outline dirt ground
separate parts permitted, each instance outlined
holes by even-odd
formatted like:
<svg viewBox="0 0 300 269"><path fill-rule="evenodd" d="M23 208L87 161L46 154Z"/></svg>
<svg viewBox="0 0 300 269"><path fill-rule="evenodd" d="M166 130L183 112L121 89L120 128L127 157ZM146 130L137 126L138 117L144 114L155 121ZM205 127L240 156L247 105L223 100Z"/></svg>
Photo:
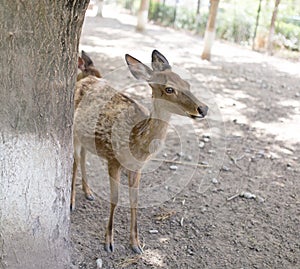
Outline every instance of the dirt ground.
<svg viewBox="0 0 300 269"><path fill-rule="evenodd" d="M101 259L103 268L254 268L300 268L300 77L300 64L264 55L226 43L216 42L212 52L212 62L207 62L200 59L203 41L200 37L150 25L145 33L135 32L134 18L106 7L103 17L86 17L80 49L84 49L92 58L104 77L148 107L151 97L150 89L141 85L134 85L131 75L120 77L126 69L123 54L128 53L147 63L153 49L157 49L190 81L194 94L210 106L210 110L206 120L196 122L179 116L173 117L165 146L156 159L172 160L177 163L153 160L142 175L140 207L138 217L140 237L145 254L135 255L129 247L129 229L130 217L126 193L126 176L122 177L121 201L115 216L115 253L105 253L103 246L105 230L109 212L109 198L108 179L105 161L88 154L88 175L96 199L92 202L85 200L78 177L76 210L71 216L71 233L73 249L72 262L77 268L96 269L96 260Z"/></svg>

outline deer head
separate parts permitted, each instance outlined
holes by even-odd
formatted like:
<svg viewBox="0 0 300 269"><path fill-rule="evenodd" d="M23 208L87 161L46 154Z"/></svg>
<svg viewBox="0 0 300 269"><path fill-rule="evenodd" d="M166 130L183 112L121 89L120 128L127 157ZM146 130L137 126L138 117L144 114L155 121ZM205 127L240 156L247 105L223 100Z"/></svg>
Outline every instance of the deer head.
<svg viewBox="0 0 300 269"><path fill-rule="evenodd" d="M163 110L167 113L172 113L193 118L203 118L207 115L208 107L193 95L190 90L190 84L184 80L177 74L173 72L169 63L165 57L161 53L156 50L152 51L152 69L147 66L135 58L127 54L125 56L126 61L132 74L136 79L146 81L152 89L152 93L153 103L157 100L166 102L160 102L160 110Z"/></svg>

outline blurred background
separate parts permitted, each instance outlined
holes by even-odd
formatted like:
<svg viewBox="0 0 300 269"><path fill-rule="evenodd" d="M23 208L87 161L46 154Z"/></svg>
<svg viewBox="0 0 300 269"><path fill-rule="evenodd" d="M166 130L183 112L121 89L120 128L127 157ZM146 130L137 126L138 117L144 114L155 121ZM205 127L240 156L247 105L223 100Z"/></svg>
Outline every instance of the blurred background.
<svg viewBox="0 0 300 269"><path fill-rule="evenodd" d="M260 0L246 1L228 0L216 1L214 0L210 2L218 2L218 8L215 29L217 39L235 43L252 49L257 51L266 52L294 59L299 59L300 41L300 0ZM87 16L109 16L109 11L115 14L120 11L139 16L139 11L142 9L146 10L149 23L191 32L197 36L204 37L206 27L208 23L210 0L95 0L91 0Z"/></svg>

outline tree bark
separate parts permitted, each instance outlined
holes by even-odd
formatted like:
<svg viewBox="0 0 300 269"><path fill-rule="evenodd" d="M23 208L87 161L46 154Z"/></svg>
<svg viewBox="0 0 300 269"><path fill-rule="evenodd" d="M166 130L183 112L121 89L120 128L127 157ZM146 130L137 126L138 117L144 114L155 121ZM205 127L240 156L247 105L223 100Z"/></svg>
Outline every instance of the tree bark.
<svg viewBox="0 0 300 269"><path fill-rule="evenodd" d="M275 2L275 6L272 15L271 22L269 32L267 46L267 53L270 55L274 54L273 53L273 40L275 29L275 24L277 16L278 11L278 7L280 3L280 0L276 0Z"/></svg>
<svg viewBox="0 0 300 269"><path fill-rule="evenodd" d="M212 48L215 37L215 27L217 14L219 2L219 0L210 0L209 15L207 23L206 28L204 39L204 46L201 58L204 60L210 60L211 58L211 48Z"/></svg>
<svg viewBox="0 0 300 269"><path fill-rule="evenodd" d="M138 31L143 31L145 30L148 19L148 13L150 0L141 0L141 2L138 14L137 21L137 27L136 27Z"/></svg>
<svg viewBox="0 0 300 269"><path fill-rule="evenodd" d="M259 5L258 7L256 19L254 32L252 42L252 50L255 50L255 41L257 33L257 30L259 23L260 14L261 10L261 6L262 0L259 0Z"/></svg>
<svg viewBox="0 0 300 269"><path fill-rule="evenodd" d="M197 4L196 15L200 15L200 12L201 0L197 0Z"/></svg>
<svg viewBox="0 0 300 269"><path fill-rule="evenodd" d="M1 85L0 112L0 163L1 167L0 188L0 269L70 268L69 237L69 208L70 182L73 160L72 137L73 107L73 91L75 84L77 69L77 50L85 12L89 0L44 0L20 1L2 0L0 6L0 49L1 57L0 80Z"/></svg>

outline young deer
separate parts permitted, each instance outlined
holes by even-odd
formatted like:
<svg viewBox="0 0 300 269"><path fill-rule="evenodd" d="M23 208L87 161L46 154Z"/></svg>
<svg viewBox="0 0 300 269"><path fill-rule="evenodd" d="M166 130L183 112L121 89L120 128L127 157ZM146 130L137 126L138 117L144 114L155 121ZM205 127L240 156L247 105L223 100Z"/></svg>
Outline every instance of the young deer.
<svg viewBox="0 0 300 269"><path fill-rule="evenodd" d="M97 76L95 77L101 78L100 72L96 69L93 63L93 62L87 54L82 50L81 55L82 56L78 58L78 67L81 71L81 73L79 73L77 77L77 81L86 77L90 75L93 76Z"/></svg>
<svg viewBox="0 0 300 269"><path fill-rule="evenodd" d="M90 76L80 80L76 84L74 126L74 139L75 157L72 184L71 210L75 205L75 184L77 165L81 163L82 183L85 194L88 199L92 199L92 195L86 180L85 157L87 150L106 159L108 164L108 172L110 180L110 214L105 237L105 249L109 252L114 251L113 234L113 226L114 212L118 202L120 176L122 167L128 174L129 196L131 211L130 240L132 249L139 254L143 252L138 239L137 212L139 182L143 166L153 153L153 141L161 141L165 139L171 114L177 114L195 119L205 117L209 108L197 99L190 91L190 85L172 70L166 58L155 49L152 54L152 69L126 53L125 58L132 75L136 78L147 82L152 89L152 109L150 113L142 106L135 101L123 94L114 90L105 80Z"/></svg>

